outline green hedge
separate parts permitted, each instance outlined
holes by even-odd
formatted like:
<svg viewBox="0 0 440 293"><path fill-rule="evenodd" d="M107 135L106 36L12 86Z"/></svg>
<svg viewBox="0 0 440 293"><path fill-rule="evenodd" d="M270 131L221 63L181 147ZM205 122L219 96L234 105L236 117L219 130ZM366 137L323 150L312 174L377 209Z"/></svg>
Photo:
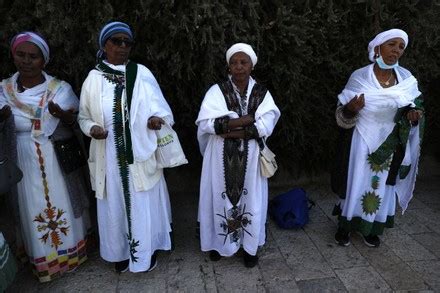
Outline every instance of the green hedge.
<svg viewBox="0 0 440 293"><path fill-rule="evenodd" d="M49 40L53 56L46 71L70 82L77 93L89 70L94 66L98 32L105 22L116 19L128 22L133 26L137 43L132 52L132 59L149 67L157 78L175 114L178 130L189 158L198 165L200 158L197 145L195 121L202 98L208 87L226 76L225 51L233 43L241 41L251 43L260 60L254 72L255 78L268 86L282 112L282 117L269 143L276 153L282 166L293 172L302 171L310 172L327 169L333 155L336 136L334 113L337 95L342 89L352 71L368 63L367 43L381 30L398 27L408 31L410 43L400 63L411 70L418 79L426 100L428 123L425 145L440 149L439 121L440 107L438 96L440 84L440 14L440 1L429 0L417 1L413 0L387 1L374 0L330 1L305 0L299 1L248 1L234 0L203 1L199 0L155 1L36 0L0 1L0 27L2 58L1 76L6 77L14 72L14 67L8 56L8 40L16 33L23 30L38 30Z"/></svg>

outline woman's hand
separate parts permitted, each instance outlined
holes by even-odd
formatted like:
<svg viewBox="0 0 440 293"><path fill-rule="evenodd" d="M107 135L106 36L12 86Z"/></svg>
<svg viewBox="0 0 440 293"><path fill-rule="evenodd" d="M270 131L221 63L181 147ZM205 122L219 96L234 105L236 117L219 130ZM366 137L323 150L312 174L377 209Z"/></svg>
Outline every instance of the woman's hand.
<svg viewBox="0 0 440 293"><path fill-rule="evenodd" d="M57 104L52 101L50 101L48 105L48 109L50 114L54 117L58 118L64 123L69 124L73 124L75 121L75 117L73 108L65 111Z"/></svg>
<svg viewBox="0 0 440 293"><path fill-rule="evenodd" d="M365 105L365 103L364 94L362 94L358 96L357 95L347 103L345 107L346 107L347 110L354 114L357 114Z"/></svg>
<svg viewBox="0 0 440 293"><path fill-rule="evenodd" d="M245 131L243 130L235 130L237 131L232 131L228 133L218 135L221 137L225 139L231 138L234 139L244 139L245 137Z"/></svg>
<svg viewBox="0 0 440 293"><path fill-rule="evenodd" d="M247 115L245 115L239 118L240 119L242 124L241 127L252 126L255 121L254 116L249 114Z"/></svg>
<svg viewBox="0 0 440 293"><path fill-rule="evenodd" d="M234 119L230 119L228 123L228 129L231 131L253 125L253 124L255 121L254 116L249 114Z"/></svg>
<svg viewBox="0 0 440 293"><path fill-rule="evenodd" d="M417 122L423 115L423 111L415 109L410 109L412 110L408 111L407 115L406 115L408 120L411 122Z"/></svg>
<svg viewBox="0 0 440 293"><path fill-rule="evenodd" d="M107 131L101 127L96 125L94 125L90 130L90 136L95 139L106 139L108 135L108 131Z"/></svg>
<svg viewBox="0 0 440 293"><path fill-rule="evenodd" d="M4 106L2 106L4 107L0 109L0 122L2 122L6 120L8 118L9 118L12 113L10 106L6 105Z"/></svg>
<svg viewBox="0 0 440 293"><path fill-rule="evenodd" d="M160 130L162 125L166 123L165 122L162 118L154 116L153 116L148 119L147 126L149 129L156 130Z"/></svg>

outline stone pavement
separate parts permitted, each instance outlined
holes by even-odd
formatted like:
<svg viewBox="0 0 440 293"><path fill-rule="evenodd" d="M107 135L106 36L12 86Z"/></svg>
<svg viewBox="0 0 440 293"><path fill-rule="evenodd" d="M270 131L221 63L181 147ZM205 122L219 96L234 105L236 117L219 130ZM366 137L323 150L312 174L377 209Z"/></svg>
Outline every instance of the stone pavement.
<svg viewBox="0 0 440 293"><path fill-rule="evenodd" d="M171 193L175 236L175 250L170 253L163 252L159 254L157 268L149 273L114 273L112 265L101 260L97 254L90 256L89 260L74 272L65 275L61 278L50 283L40 284L35 280L28 269L22 269L9 291L14 292L191 292L305 292L356 291L440 292L440 165L434 159L427 157L422 160L414 198L404 216L397 215L395 228L386 230L379 248L367 248L357 234L352 237L352 244L348 247L341 247L336 245L333 238L336 227L335 219L331 214L336 198L329 190L328 186L324 180L303 185L311 198L318 204L311 210L311 220L304 229L294 230L281 230L270 220L268 226L267 244L259 251L260 261L257 267L250 269L244 268L241 255L222 259L215 263L210 261L208 255L199 251L199 242L195 235L195 226L197 211L197 192ZM286 191L289 187L277 186L270 189L271 196Z"/></svg>

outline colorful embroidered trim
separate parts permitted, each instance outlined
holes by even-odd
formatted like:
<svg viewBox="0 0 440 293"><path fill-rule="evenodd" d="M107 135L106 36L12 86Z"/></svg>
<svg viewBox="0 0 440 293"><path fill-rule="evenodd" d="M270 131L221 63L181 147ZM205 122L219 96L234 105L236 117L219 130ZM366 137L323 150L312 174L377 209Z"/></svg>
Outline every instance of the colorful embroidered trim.
<svg viewBox="0 0 440 293"><path fill-rule="evenodd" d="M34 274L38 277L40 282L47 282L52 280L60 276L65 272L70 271L74 269L87 260L86 247L87 240L80 240L76 246L66 249L54 251L48 255L43 257L37 258L30 258L29 260L32 265Z"/></svg>
<svg viewBox="0 0 440 293"><path fill-rule="evenodd" d="M22 111L30 115L32 122L33 122L32 135L34 137L40 136L42 132L41 127L41 123L46 105L50 101L54 98L56 93L61 86L62 82L55 78L51 79L48 83L47 88L45 92L42 96L39 102L38 106L35 106L23 103L18 99L15 93L14 86L14 82L11 76L11 78L5 80L6 95L10 103L12 103L18 108Z"/></svg>
<svg viewBox="0 0 440 293"><path fill-rule="evenodd" d="M339 215L339 227L343 229L344 231L348 232L352 232L357 231L361 233L365 236L372 234L373 235L382 235L385 228L390 228L394 227L394 216L387 216L385 223L375 221L373 222L369 222L365 220L360 217L353 217L350 221L345 217Z"/></svg>
<svg viewBox="0 0 440 293"><path fill-rule="evenodd" d="M52 205L50 201L48 183L46 177L44 161L40 147L41 144L35 143L40 167L43 187L45 196L46 204L47 208L41 213L34 217L34 222L38 222L37 228L38 232L42 232L44 233L40 239L45 245L50 238L51 247L58 249L59 246L63 244L61 237L61 233L67 236L70 227L67 226L67 222L66 218L61 218L65 213L65 211L61 209L57 209L56 207Z"/></svg>

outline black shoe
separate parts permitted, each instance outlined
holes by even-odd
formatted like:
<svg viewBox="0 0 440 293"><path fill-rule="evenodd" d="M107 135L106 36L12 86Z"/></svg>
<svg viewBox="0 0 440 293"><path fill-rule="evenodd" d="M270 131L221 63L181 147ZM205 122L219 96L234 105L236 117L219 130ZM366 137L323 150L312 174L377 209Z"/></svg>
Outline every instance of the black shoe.
<svg viewBox="0 0 440 293"><path fill-rule="evenodd" d="M343 231L342 229L338 229L338 230L335 235L335 240L338 245L346 247L350 245L350 233L348 232Z"/></svg>
<svg viewBox="0 0 440 293"><path fill-rule="evenodd" d="M126 260L114 263L115 271L119 273L122 273L128 271L129 267L129 261L128 259Z"/></svg>
<svg viewBox="0 0 440 293"><path fill-rule="evenodd" d="M367 246L372 247L379 247L380 245L380 239L377 235L373 235L369 234L371 235L363 236L364 242Z"/></svg>
<svg viewBox="0 0 440 293"><path fill-rule="evenodd" d="M149 270L148 268L147 272L151 272L152 271L156 268L157 264L156 252L155 251L151 257Z"/></svg>
<svg viewBox="0 0 440 293"><path fill-rule="evenodd" d="M211 261L219 261L221 258L222 257L217 251L213 250L211 252L210 250L209 257Z"/></svg>
<svg viewBox="0 0 440 293"><path fill-rule="evenodd" d="M244 252L244 261L245 267L250 268L252 268L256 266L258 262L258 257L256 254L255 256L248 254L245 250Z"/></svg>

